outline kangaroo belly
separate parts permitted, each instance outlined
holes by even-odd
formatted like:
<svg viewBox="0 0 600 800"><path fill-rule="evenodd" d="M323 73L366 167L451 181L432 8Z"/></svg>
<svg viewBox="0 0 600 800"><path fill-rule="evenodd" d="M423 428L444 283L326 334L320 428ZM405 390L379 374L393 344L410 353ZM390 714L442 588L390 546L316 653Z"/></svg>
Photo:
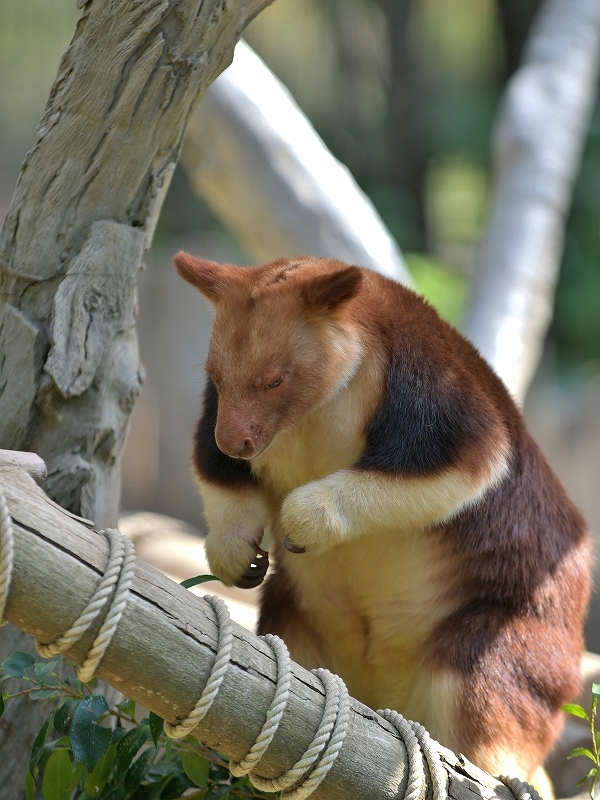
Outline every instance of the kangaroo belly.
<svg viewBox="0 0 600 800"><path fill-rule="evenodd" d="M319 654L326 666L344 677L352 694L371 707L391 706L399 710L410 708L411 696L422 669L424 648L430 635L442 619L453 610L449 581L449 558L433 535L425 530L399 535L393 532L362 538L315 556L308 554L301 558L281 552L281 566L287 573L297 601L297 610L318 643ZM290 644L294 656L293 638Z"/></svg>

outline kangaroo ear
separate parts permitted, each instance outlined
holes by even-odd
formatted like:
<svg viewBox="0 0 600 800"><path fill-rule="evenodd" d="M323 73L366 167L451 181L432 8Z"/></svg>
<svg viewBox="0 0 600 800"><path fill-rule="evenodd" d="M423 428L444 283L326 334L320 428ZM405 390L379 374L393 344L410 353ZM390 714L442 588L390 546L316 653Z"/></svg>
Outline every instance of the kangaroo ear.
<svg viewBox="0 0 600 800"><path fill-rule="evenodd" d="M304 300L309 307L315 310L321 310L332 311L351 299L358 293L362 280L362 272L360 268L355 266L350 266L343 269L327 273L314 277L307 281L303 289Z"/></svg>
<svg viewBox="0 0 600 800"><path fill-rule="evenodd" d="M195 287L213 304L217 304L222 295L231 283L231 273L232 267L208 260L197 258L180 250L173 259L176 270L182 278Z"/></svg>

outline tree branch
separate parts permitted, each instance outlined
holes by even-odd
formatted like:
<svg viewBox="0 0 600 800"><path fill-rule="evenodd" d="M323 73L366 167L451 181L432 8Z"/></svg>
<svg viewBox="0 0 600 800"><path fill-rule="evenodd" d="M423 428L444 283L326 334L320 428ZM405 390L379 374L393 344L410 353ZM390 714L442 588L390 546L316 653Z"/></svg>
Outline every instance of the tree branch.
<svg viewBox="0 0 600 800"><path fill-rule="evenodd" d="M522 401L537 365L552 312L554 290L562 252L565 222L596 90L600 52L600 4L595 0L547 0L538 13L527 44L523 63L510 81L496 125L494 150L496 170L496 185L490 222L481 249L471 305L464 328L465 332L504 380L517 399Z"/></svg>
<svg viewBox="0 0 600 800"><path fill-rule="evenodd" d="M412 283L401 253L370 202L345 167L333 157L286 89L245 42L239 42L232 65L210 88L188 126L182 157L193 186L236 235L250 256L260 263L285 256L304 254L337 258L372 269L407 284Z"/></svg>

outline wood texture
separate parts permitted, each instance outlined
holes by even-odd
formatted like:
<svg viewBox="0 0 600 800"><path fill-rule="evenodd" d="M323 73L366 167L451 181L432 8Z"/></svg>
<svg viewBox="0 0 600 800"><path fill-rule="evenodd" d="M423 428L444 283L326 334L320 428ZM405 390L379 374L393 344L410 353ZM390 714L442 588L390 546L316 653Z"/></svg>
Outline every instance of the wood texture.
<svg viewBox="0 0 600 800"><path fill-rule="evenodd" d="M203 689L215 656L217 633L211 606L138 560L131 594L122 619L97 674L130 697L172 722L188 713ZM49 641L65 631L82 610L100 578L108 557L108 542L88 523L63 510L47 497L25 472L0 466L0 479L15 525L15 551L14 574L6 611L9 621L43 641ZM215 704L194 735L236 760L244 756L260 730L275 689L275 661L266 643L234 623L233 659ZM381 800L403 795L406 782L405 749L390 726L364 705L352 700L349 733L336 764L314 796L315 800ZM290 703L278 733L262 762L261 771L269 778L290 767L303 752L317 728L325 699L318 679L294 664ZM449 775L450 796L458 800L472 797L510 799L508 789L449 751L441 750ZM96 631L91 631L68 653L77 663L82 661Z"/></svg>
<svg viewBox="0 0 600 800"><path fill-rule="evenodd" d="M4 450L0 449L0 464L7 467L24 469L35 481L39 485L42 485L47 476L47 471L45 463L37 454L28 452L8 450Z"/></svg>
<svg viewBox="0 0 600 800"><path fill-rule="evenodd" d="M231 60L234 46L245 26L270 0L81 0L82 13L71 44L62 59L32 150L26 156L0 238L0 447L36 451L48 464L47 491L63 506L93 519L100 528L116 524L120 489L120 458L130 413L143 381L134 324L135 278L143 249L148 246L178 155L187 120L202 92ZM23 784L28 753L0 728L0 786ZM22 742L39 728L35 719L26 719L26 704L15 703ZM18 765L8 753L19 752ZM28 646L23 635L18 650Z"/></svg>
<svg viewBox="0 0 600 800"><path fill-rule="evenodd" d="M64 506L93 518L100 526L116 523L120 477L119 458L132 405L143 381L133 320L135 275L144 248L149 244L160 207L174 168L189 115L204 90L231 60L234 47L245 25L269 0L140 0L128 4L114 0L86 1L73 40L64 56L32 149L26 156L0 239L0 412L0 446L37 451L48 464L47 490Z"/></svg>

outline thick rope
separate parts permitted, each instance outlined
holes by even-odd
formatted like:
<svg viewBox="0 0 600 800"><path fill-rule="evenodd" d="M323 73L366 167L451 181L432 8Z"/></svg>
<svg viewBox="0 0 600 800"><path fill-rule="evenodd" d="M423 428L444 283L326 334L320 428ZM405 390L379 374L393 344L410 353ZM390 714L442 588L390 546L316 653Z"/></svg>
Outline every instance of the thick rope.
<svg viewBox="0 0 600 800"><path fill-rule="evenodd" d="M542 800L541 796L532 785L515 777L512 778L502 775L497 778L510 789L516 799L517 800Z"/></svg>
<svg viewBox="0 0 600 800"><path fill-rule="evenodd" d="M411 721L406 719L396 711L387 709L376 712L389 722L398 732L406 750L408 779L404 800L417 800L425 796L423 790L426 784L426 779L421 749Z"/></svg>
<svg viewBox="0 0 600 800"><path fill-rule="evenodd" d="M305 753L293 767L277 779L265 779L251 772L249 776L252 783L259 791L273 792L282 791L281 800L303 800L313 793L328 773L338 756L347 732L349 711L349 698L345 684L341 678L323 669L313 670L323 684L326 696L325 705L322 719L313 741ZM323 753L315 768L311 769L321 754Z"/></svg>
<svg viewBox="0 0 600 800"><path fill-rule="evenodd" d="M100 612L109 596L113 595L106 617L83 663L76 674L82 682L90 682L112 639L124 610L133 578L135 559L135 552L133 542L113 528L101 532L109 541L109 555L104 574L92 597L82 613L65 634L59 637L53 642L44 644L36 641L36 648L42 657L52 657L67 650L83 636Z"/></svg>
<svg viewBox="0 0 600 800"><path fill-rule="evenodd" d="M106 617L91 648L77 674L81 682L88 682L93 676L113 637L125 607L133 577L135 554L133 542L112 528L102 532L109 541L109 556L104 574L91 599L82 613L67 632L50 643L36 642L36 648L42 657L49 658L66 651L82 637L97 617L109 596L113 595ZM13 526L3 490L0 485L0 625L5 624L4 615L13 569Z"/></svg>
<svg viewBox="0 0 600 800"><path fill-rule="evenodd" d="M107 615L91 648L77 674L79 679L84 683L91 680L111 641L119 623L126 605L133 579L135 563L135 548L132 540L123 536L117 531L113 529L108 529L102 533L108 536L111 541L115 543L119 540L123 544L122 566L114 596Z"/></svg>
<svg viewBox="0 0 600 800"><path fill-rule="evenodd" d="M218 692L230 661L233 639L232 625L227 607L223 601L217 596L205 595L204 599L213 607L218 628L218 639L217 652L209 678L200 698L194 708L186 718L179 723L174 725L166 721L164 723L164 729L169 738L181 738L193 731L208 712Z"/></svg>
<svg viewBox="0 0 600 800"><path fill-rule="evenodd" d="M277 682L274 696L266 716L266 720L255 743L245 757L238 762L230 760L229 765L230 772L236 777L241 777L251 772L263 756L275 736L287 704L291 680L291 667L288 649L280 638L270 633L262 637L271 648L275 654L277 669Z"/></svg>
<svg viewBox="0 0 600 800"><path fill-rule="evenodd" d="M1 486L0 487L0 626L6 624L4 617L4 613L8 597L13 569L13 527L5 496Z"/></svg>
<svg viewBox="0 0 600 800"><path fill-rule="evenodd" d="M396 711L387 709L376 712L396 728L406 748L408 764L408 781L404 800L418 800L426 795L427 783L423 762L427 763L431 779L433 792L433 800L447 800L447 774L443 766L441 758L434 741L424 727L419 723L406 719Z"/></svg>
<svg viewBox="0 0 600 800"><path fill-rule="evenodd" d="M67 632L52 642L46 644L36 641L36 648L39 654L45 658L51 658L67 650L80 639L104 606L106 598L112 595L122 569L124 550L124 544L121 536L113 531L106 531L105 534L109 541L109 556L104 575L88 604L80 616Z"/></svg>

